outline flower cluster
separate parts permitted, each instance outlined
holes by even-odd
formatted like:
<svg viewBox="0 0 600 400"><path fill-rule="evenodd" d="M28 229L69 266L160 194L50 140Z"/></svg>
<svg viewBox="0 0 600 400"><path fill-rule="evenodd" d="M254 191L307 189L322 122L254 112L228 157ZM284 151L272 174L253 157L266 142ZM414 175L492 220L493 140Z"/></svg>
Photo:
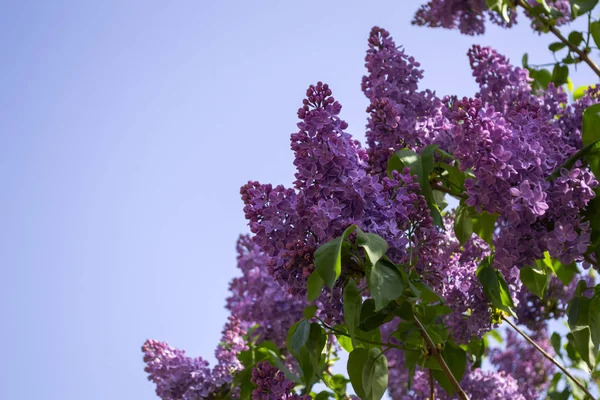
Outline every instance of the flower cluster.
<svg viewBox="0 0 600 400"><path fill-rule="evenodd" d="M242 326L247 330L256 324L257 328L253 333L258 335L258 341L272 340L281 349L286 349L285 340L289 327L301 318L303 309L307 304L302 297L293 296L282 289L280 285L268 274L267 267L268 257L258 249L257 245L246 235L239 238L237 245L238 259L238 267L242 272L242 276L233 279L229 289L231 294L227 301L227 307L233 315L240 319Z"/></svg>
<svg viewBox="0 0 600 400"><path fill-rule="evenodd" d="M252 371L252 377L251 382L257 385L252 394L252 400L311 400L311 395L298 395L293 392L294 383L288 380L283 373L275 367L266 362L260 362Z"/></svg>
<svg viewBox="0 0 600 400"><path fill-rule="evenodd" d="M421 26L450 29L459 29L461 33L468 35L482 35L485 31L486 16L493 24L505 27L512 27L516 22L516 12L513 6L506 8L507 21L496 11L489 10L485 0L431 0L419 8L414 17L413 24ZM571 6L569 0L546 0L546 4L552 11L554 26L560 26L571 22ZM542 31L546 23L539 20L539 14L524 11L531 22L531 27L538 32ZM543 6L536 0L526 0L528 7L537 10Z"/></svg>
<svg viewBox="0 0 600 400"><path fill-rule="evenodd" d="M539 399L540 395L547 389L550 382L550 378L556 369L553 363L546 358L536 349L515 333L511 331L507 331L506 346L505 350L493 349L490 355L491 362L500 370L504 372L516 380L526 400L534 400ZM553 351L546 329L540 329L530 337L548 353L553 355Z"/></svg>
<svg viewBox="0 0 600 400"><path fill-rule="evenodd" d="M240 321L231 316L223 331L223 337L215 352L218 364L211 370L207 361L201 358L191 358L185 355L185 351L176 349L163 342L148 339L141 348L144 353L145 370L149 375L148 379L156 384L156 393L162 400L193 400L208 399L219 394L228 394L231 390L231 382L235 373L243 369L237 358L238 354L247 349L243 336L245 332L240 326Z"/></svg>

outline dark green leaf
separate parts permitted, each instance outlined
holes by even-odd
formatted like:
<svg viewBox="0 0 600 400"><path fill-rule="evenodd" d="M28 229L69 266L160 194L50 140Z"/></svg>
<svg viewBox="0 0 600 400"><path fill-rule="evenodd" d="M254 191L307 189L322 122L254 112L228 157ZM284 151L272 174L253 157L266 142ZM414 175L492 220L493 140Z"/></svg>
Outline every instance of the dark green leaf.
<svg viewBox="0 0 600 400"><path fill-rule="evenodd" d="M294 355L299 354L300 350L307 342L309 338L310 332L310 324L307 320L303 319L298 323L292 326L288 334L289 339L288 346L290 352Z"/></svg>
<svg viewBox="0 0 600 400"><path fill-rule="evenodd" d="M319 274L318 271L314 270L309 277L307 281L307 298L309 302L311 302L317 299L321 293L323 287L325 283Z"/></svg>
<svg viewBox="0 0 600 400"><path fill-rule="evenodd" d="M588 366L591 372L594 369L595 361L598 350L598 346L593 343L590 325L591 304L592 300L586 297L576 295L571 301L568 308L568 321L575 347L582 359ZM596 313L600 312L598 309Z"/></svg>
<svg viewBox="0 0 600 400"><path fill-rule="evenodd" d="M560 50L567 46L565 44L561 42L553 42L555 43L551 43L548 47L550 51L555 52Z"/></svg>
<svg viewBox="0 0 600 400"><path fill-rule="evenodd" d="M551 337L551 343L557 355L560 355L561 351L561 337L558 333L554 332Z"/></svg>
<svg viewBox="0 0 600 400"><path fill-rule="evenodd" d="M327 391L321 391L321 392L317 394L314 398L314 400L327 400L335 396L335 394Z"/></svg>
<svg viewBox="0 0 600 400"><path fill-rule="evenodd" d="M303 311L303 315L306 320L311 319L315 314L318 308L318 307L314 305L309 305L311 306L307 306Z"/></svg>
<svg viewBox="0 0 600 400"><path fill-rule="evenodd" d="M343 296L344 317L350 334L354 339L355 333L355 329L360 322L360 318L362 301L362 295L353 279L349 280L344 289Z"/></svg>
<svg viewBox="0 0 600 400"><path fill-rule="evenodd" d="M324 282L332 289L335 283L341 273L341 269L342 245L350 233L352 233L357 226L352 225L346 229L342 235L320 246L315 252L315 267Z"/></svg>
<svg viewBox="0 0 600 400"><path fill-rule="evenodd" d="M581 43L583 39L583 35L582 33L577 31L574 31L570 33L568 37L569 42L575 46L577 46Z"/></svg>
<svg viewBox="0 0 600 400"><path fill-rule="evenodd" d="M387 304L401 296L404 290L404 283L401 275L397 267L392 263L386 259L380 259L367 273L367 281L370 293L375 301L375 309L378 310L386 306Z"/></svg>
<svg viewBox="0 0 600 400"><path fill-rule="evenodd" d="M459 206L456 212L456 217L454 223L454 230L455 234L461 245L464 245L471 237L473 233L473 221L470 216L468 208L464 206Z"/></svg>
<svg viewBox="0 0 600 400"><path fill-rule="evenodd" d="M359 228L357 228L356 244L361 247L364 248L370 263L373 265L377 263L385 254L388 248L388 244L383 238L378 235L371 233L365 233Z"/></svg>
<svg viewBox="0 0 600 400"><path fill-rule="evenodd" d="M522 57L522 64L523 68L527 68L528 66L528 53L524 53L524 55Z"/></svg>
<svg viewBox="0 0 600 400"><path fill-rule="evenodd" d="M426 303L432 303L442 301L442 298L425 283L421 280L411 279L409 282L409 286L412 292L418 297Z"/></svg>
<svg viewBox="0 0 600 400"><path fill-rule="evenodd" d="M592 10L597 4L599 0L570 0L572 7L573 19L586 13Z"/></svg>
<svg viewBox="0 0 600 400"><path fill-rule="evenodd" d="M489 258L485 258L480 265L477 271L477 275L483 287L484 292L493 306L506 312L513 316L515 316L513 309L514 305L509 292L508 286L501 273L492 267Z"/></svg>
<svg viewBox="0 0 600 400"><path fill-rule="evenodd" d="M565 65L561 65L558 63L556 63L553 70L552 75L552 83L553 81L556 86L564 85L562 84L568 83L567 82L569 71L568 67Z"/></svg>
<svg viewBox="0 0 600 400"><path fill-rule="evenodd" d="M349 354L347 366L348 375L350 379L351 384L356 394L362 399L366 399L365 391L363 387L363 382L362 378L363 374L363 369L366 364L369 357L369 350L362 348L356 348Z"/></svg>
<svg viewBox="0 0 600 400"><path fill-rule="evenodd" d="M482 210L482 212L471 219L473 219L473 232L475 233L482 239L492 246L493 243L493 234L498 216L498 214L490 214Z"/></svg>
<svg viewBox="0 0 600 400"><path fill-rule="evenodd" d="M582 139L584 146L592 144L600 139L600 104L594 104L587 108L584 112L583 116L583 120Z"/></svg>
<svg viewBox="0 0 600 400"><path fill-rule="evenodd" d="M467 348L468 354L470 354L472 363L473 363L471 367L472 369L481 367L483 357L485 353L486 346L484 340L475 338L468 343Z"/></svg>
<svg viewBox="0 0 600 400"><path fill-rule="evenodd" d="M552 79L552 76L549 70L544 69L536 70L528 69L533 72L530 76L535 80L532 84L532 89L534 92L538 90L546 90L548 86Z"/></svg>
<svg viewBox="0 0 600 400"><path fill-rule="evenodd" d="M361 317L360 323L358 326L359 329L366 332L374 330L383 324L390 321L394 317L395 313L393 312L400 306L395 302L391 302L381 309L377 311L374 307L374 303L373 299L369 299L364 302L360 313Z"/></svg>
<svg viewBox="0 0 600 400"><path fill-rule="evenodd" d="M362 372L362 383L367 400L378 400L382 398L387 388L388 382L388 366L386 357L378 348L373 348L369 350L367 359Z"/></svg>
<svg viewBox="0 0 600 400"><path fill-rule="evenodd" d="M596 46L600 48L600 22L596 21L595 21L590 24L590 32L593 39L596 45Z"/></svg>

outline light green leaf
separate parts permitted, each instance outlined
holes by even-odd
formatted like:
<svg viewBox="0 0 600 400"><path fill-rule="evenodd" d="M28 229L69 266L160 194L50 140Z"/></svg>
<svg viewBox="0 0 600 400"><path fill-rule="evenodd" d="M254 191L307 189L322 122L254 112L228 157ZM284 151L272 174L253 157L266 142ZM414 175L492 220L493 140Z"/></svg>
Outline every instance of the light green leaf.
<svg viewBox="0 0 600 400"><path fill-rule="evenodd" d="M592 144L600 139L600 104L593 104L584 111L583 116L583 120L582 139L584 146Z"/></svg>
<svg viewBox="0 0 600 400"><path fill-rule="evenodd" d="M543 298L550 276L548 273L548 268L544 262L537 259L534 266L524 266L520 271L520 278L524 285L534 294L540 298Z"/></svg>
<svg viewBox="0 0 600 400"><path fill-rule="evenodd" d="M473 222L473 232L477 234L480 238L487 242L488 244L493 245L493 235L498 214L490 214L484 211L472 218Z"/></svg>

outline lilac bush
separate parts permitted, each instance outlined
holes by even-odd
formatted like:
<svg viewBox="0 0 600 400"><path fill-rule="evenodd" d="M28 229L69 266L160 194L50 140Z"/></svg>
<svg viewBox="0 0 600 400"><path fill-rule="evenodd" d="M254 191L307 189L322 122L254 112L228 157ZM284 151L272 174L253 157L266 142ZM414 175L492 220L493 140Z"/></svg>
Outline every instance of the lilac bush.
<svg viewBox="0 0 600 400"><path fill-rule="evenodd" d="M598 175L600 171L600 112L598 88L589 87L570 92L568 75L570 66L585 63L600 77L600 69L591 57L591 40L600 40L600 21L594 21L592 11L597 2L525 0L432 0L417 10L413 24L459 30L466 35L482 34L488 22L509 28L524 16L536 32L552 34L559 41L549 47L557 61L552 72L528 64L527 56L519 67L490 47L473 46L466 55L479 89L471 98L441 97L419 85L424 73L417 61L398 46L388 31L374 26L368 37L362 90L368 100L365 145L355 140L342 116L342 106L327 83L318 82L308 88L298 110L297 131L289 136L296 170L292 187L249 181L240 191L251 234L240 237L237 247L241 276L232 280L226 306L231 314L215 354L218 363L211 369L203 358L192 358L162 342L148 340L142 348L148 375L161 399L379 399L387 392L392 399L510 399L517 400L594 398L589 389L592 381L568 372L579 368L597 378L596 361L600 344L600 286L593 287L600 254L600 212ZM557 28L587 14L588 38L576 30L566 37ZM348 351L347 376L332 371L341 351ZM566 336L552 331L551 320L567 321L570 331ZM496 329L507 326L504 341ZM568 52L562 59L556 58L561 49ZM326 389L313 391L318 382Z"/></svg>

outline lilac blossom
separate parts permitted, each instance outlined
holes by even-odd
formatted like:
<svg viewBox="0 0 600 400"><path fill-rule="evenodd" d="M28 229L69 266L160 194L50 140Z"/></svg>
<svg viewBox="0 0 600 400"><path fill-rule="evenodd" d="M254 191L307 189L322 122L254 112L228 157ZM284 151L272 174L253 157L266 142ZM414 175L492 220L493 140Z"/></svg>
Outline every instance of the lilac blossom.
<svg viewBox="0 0 600 400"><path fill-rule="evenodd" d="M293 392L295 384L287 379L283 373L275 367L266 362L259 362L252 371L252 376L251 381L256 387L252 394L252 400L311 400L311 395L298 395Z"/></svg>
<svg viewBox="0 0 600 400"><path fill-rule="evenodd" d="M243 336L246 332L240 327L240 321L231 316L224 329L221 344L216 348L215 355L219 363L211 370L207 361L200 357L192 358L185 355L185 351L176 349L163 342L148 339L141 348L144 353L145 371L149 374L148 379L156 384L156 393L162 400L193 400L208 399L220 394L228 394L231 390L231 383L235 374L241 370L242 366L237 358L238 354L247 349Z"/></svg>

